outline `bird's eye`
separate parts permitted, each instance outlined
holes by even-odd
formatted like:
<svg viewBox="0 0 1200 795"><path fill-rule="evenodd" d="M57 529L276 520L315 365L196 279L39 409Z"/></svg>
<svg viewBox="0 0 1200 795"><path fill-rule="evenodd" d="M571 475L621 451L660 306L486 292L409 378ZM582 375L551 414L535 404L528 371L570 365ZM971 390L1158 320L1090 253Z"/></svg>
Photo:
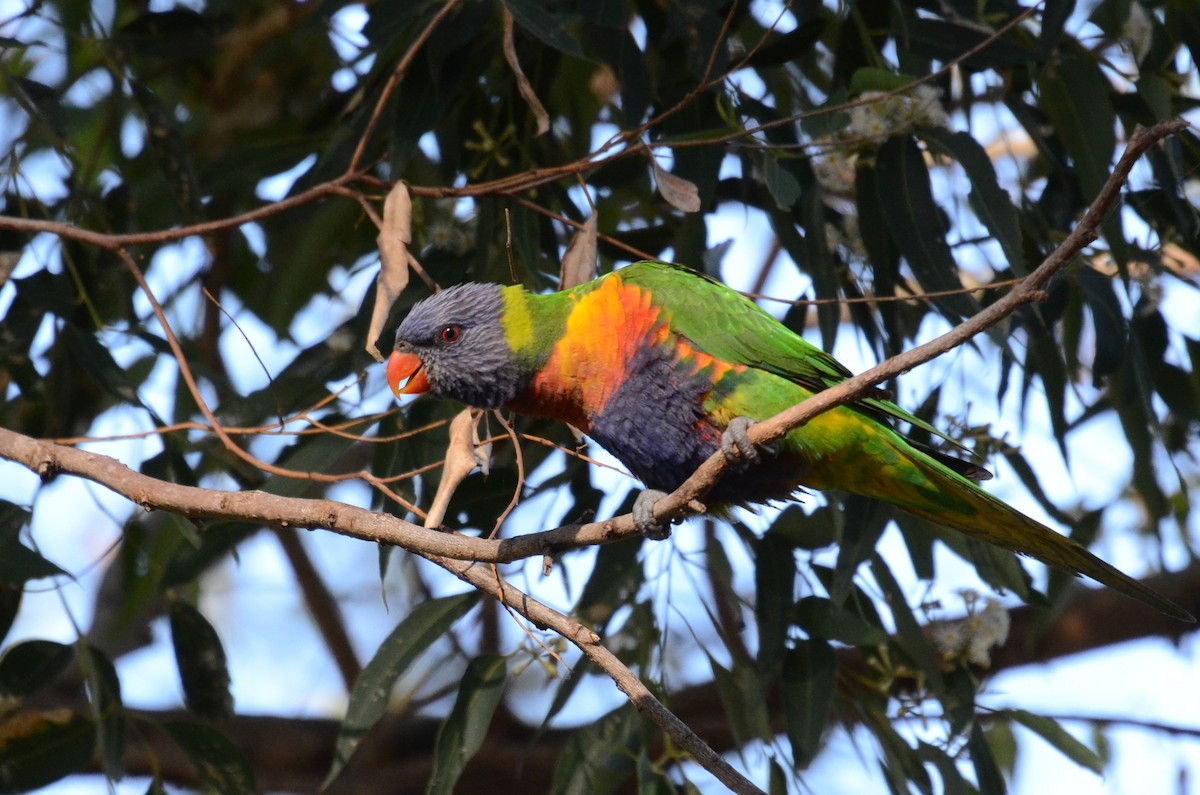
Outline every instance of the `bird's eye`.
<svg viewBox="0 0 1200 795"><path fill-rule="evenodd" d="M441 329L439 336L442 342L449 344L457 342L461 335L461 330L459 326L455 325L447 325Z"/></svg>

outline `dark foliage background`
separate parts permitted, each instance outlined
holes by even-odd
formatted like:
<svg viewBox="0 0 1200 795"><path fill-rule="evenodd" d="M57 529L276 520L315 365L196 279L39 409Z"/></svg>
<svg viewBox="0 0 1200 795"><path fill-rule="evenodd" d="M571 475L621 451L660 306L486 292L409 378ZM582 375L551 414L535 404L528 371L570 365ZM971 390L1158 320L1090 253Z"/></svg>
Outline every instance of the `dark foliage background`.
<svg viewBox="0 0 1200 795"><path fill-rule="evenodd" d="M366 345L383 197L402 179L413 197L413 251L423 270L392 308L392 325L435 282L496 281L554 290L567 244L594 214L601 271L644 256L681 262L759 295L795 329L862 366L898 353L993 302L1056 247L1095 195L1134 127L1197 114L1200 11L1189 0L1080 2L732 3L713 1L216 2L1 3L0 191L0 427L113 455L147 475L180 484L343 500L409 519L437 490L448 422L462 407L426 400L395 407ZM439 568L396 549L242 519L199 523L138 507L68 478L0 466L0 791L24 791L76 773L222 792L315 791L333 767L329 792L476 791L667 792L719 786L559 638L471 595ZM1182 627L911 518L836 493L725 525L696 520L665 544L629 541L563 556L551 578L539 579L541 561L500 567L497 574L587 623L670 708L765 790L802 787L809 764L832 776L824 750L855 737L872 785L892 791L1003 792L1015 765L1014 725L1048 739L1062 764L1105 770L1105 734L1083 743L1051 718L992 705L969 637L1000 639L988 598L966 599L976 625L928 632L930 621L963 615L958 584L1007 593L1013 636L989 661L998 669ZM960 438L1001 474L1001 491L1138 575L1182 568L1156 584L1197 613L1200 581L1192 559L1200 408L1196 179L1200 142L1191 128L1148 152L1098 241L1030 308L928 374L894 385L906 404ZM591 511L618 513L630 482L589 461L567 427L519 419L520 455L494 418L494 461L457 490L446 523L467 533L543 530ZM1114 504L1080 498L1069 483L1099 477ZM178 343L177 351L136 279L143 275ZM330 762L371 727L348 766ZM1105 694L1080 689L1081 715Z"/></svg>

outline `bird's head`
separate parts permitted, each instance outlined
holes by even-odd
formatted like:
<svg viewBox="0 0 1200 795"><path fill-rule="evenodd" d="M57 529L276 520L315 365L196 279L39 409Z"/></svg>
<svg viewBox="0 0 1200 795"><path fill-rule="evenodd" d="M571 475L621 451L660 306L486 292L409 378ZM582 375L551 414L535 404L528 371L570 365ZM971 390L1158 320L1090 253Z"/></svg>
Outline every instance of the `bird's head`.
<svg viewBox="0 0 1200 795"><path fill-rule="evenodd" d="M501 324L503 302L500 285L471 283L449 288L415 305L398 329L395 345L387 364L387 381L396 395L430 392L435 396L455 399L479 408L498 408L515 398L520 387L521 376Z"/></svg>

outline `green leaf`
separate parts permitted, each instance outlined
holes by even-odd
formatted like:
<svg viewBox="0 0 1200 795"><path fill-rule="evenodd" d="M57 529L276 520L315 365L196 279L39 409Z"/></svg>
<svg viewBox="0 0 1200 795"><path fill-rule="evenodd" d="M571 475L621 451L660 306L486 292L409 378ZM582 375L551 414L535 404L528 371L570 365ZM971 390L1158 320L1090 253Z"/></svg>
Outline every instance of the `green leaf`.
<svg viewBox="0 0 1200 795"><path fill-rule="evenodd" d="M79 642L79 662L85 677L89 697L96 721L97 739L105 775L112 779L118 779L124 775L123 758L125 747L125 715L121 697L120 681L113 664L106 655L84 641Z"/></svg>
<svg viewBox="0 0 1200 795"><path fill-rule="evenodd" d="M546 4L533 0L503 0L504 5L511 13L515 22L523 29L547 45L567 55L582 58L583 54L578 42L565 28L563 18L546 7Z"/></svg>
<svg viewBox="0 0 1200 795"><path fill-rule="evenodd" d="M769 795L786 795L789 791L788 785L789 777L785 770L775 759L771 759L769 770L769 784L768 791Z"/></svg>
<svg viewBox="0 0 1200 795"><path fill-rule="evenodd" d="M958 162L963 168L972 186L969 201L972 209L1000 245L1008 263L1016 275L1023 277L1030 271L1026 266L1019 218L1008 192L1000 187L992 161L978 141L967 132L952 132L939 128L919 129L918 134L925 142Z"/></svg>
<svg viewBox="0 0 1200 795"><path fill-rule="evenodd" d="M882 502L850 494L844 501L844 522L839 546L833 587L830 593L832 600L838 604L844 603L853 585L853 579L861 563L871 557L887 523L891 511Z"/></svg>
<svg viewBox="0 0 1200 795"><path fill-rule="evenodd" d="M452 793L465 766L483 744L492 718L502 699L507 675L507 661L505 657L489 654L475 658L468 665L462 679L454 706L439 730L434 749L433 768L426 793Z"/></svg>
<svg viewBox="0 0 1200 795"><path fill-rule="evenodd" d="M768 191L780 209L786 211L792 207L801 194L801 187L798 181L792 173L781 165L778 158L767 152L762 159L764 179Z"/></svg>
<svg viewBox="0 0 1200 795"><path fill-rule="evenodd" d="M799 210L805 230L803 245L804 258L796 263L803 263L803 268L812 277L815 296L822 302L817 304L818 325L821 331L822 343L825 350L833 350L836 342L837 333L841 323L841 309L837 301L839 297L839 265L828 245L825 224L825 204L823 194L818 190L810 190L805 195ZM789 254L796 255L789 248Z"/></svg>
<svg viewBox="0 0 1200 795"><path fill-rule="evenodd" d="M928 169L920 151L911 136L889 138L881 148L877 158L878 191L888 211L884 216L893 239L923 288L930 292L960 290L963 286L958 274L958 265L946 241L946 226L943 213L933 198ZM959 293L933 298L933 302L953 321L975 314L980 308L978 302L968 294Z"/></svg>
<svg viewBox="0 0 1200 795"><path fill-rule="evenodd" d="M1150 109L1156 122L1166 121L1172 118L1174 114L1171 109L1171 100L1173 89L1171 82L1164 76L1157 74L1142 74L1136 82L1136 89L1138 94Z"/></svg>
<svg viewBox="0 0 1200 795"><path fill-rule="evenodd" d="M63 709L43 712L17 712L0 719L0 793L23 793L43 787L86 768L91 760L94 748L94 727L91 721L83 715Z"/></svg>
<svg viewBox="0 0 1200 795"><path fill-rule="evenodd" d="M832 546L836 540L838 531L836 514L828 505L816 507L810 515L799 506L794 504L786 507L779 515L770 527L769 532L785 540L795 548L812 551Z"/></svg>
<svg viewBox="0 0 1200 795"><path fill-rule="evenodd" d="M677 791L673 784L670 774L661 766L657 764L657 759L653 760L643 747L638 754L636 761L637 795L673 795Z"/></svg>
<svg viewBox="0 0 1200 795"><path fill-rule="evenodd" d="M872 270L875 294L881 296L894 295L900 282L900 253L888 230L886 218L890 211L891 200L880 193L878 173L875 162L861 157L855 167L855 189L858 200L858 230ZM876 307L886 333L885 348L888 355L898 354L906 334L901 324L902 315L896 302L886 301Z"/></svg>
<svg viewBox="0 0 1200 795"><path fill-rule="evenodd" d="M132 94L141 108L147 131L146 140L174 197L187 218L199 218L203 212L200 187L192 160L176 118L147 86L138 80L130 79L129 83Z"/></svg>
<svg viewBox="0 0 1200 795"><path fill-rule="evenodd" d="M1011 719L998 717L994 720L991 720L985 732L986 741L993 754L993 758L1000 769L1010 777L1015 773L1018 751L1018 747Z"/></svg>
<svg viewBox="0 0 1200 795"><path fill-rule="evenodd" d="M644 570L638 557L641 546L640 541L631 539L620 543L601 546L596 554L596 558L589 577L573 610L573 614L599 628L603 628L618 609L631 603L638 593L644 580Z"/></svg>
<svg viewBox="0 0 1200 795"><path fill-rule="evenodd" d="M538 735L544 732L549 726L550 721L561 711L580 684L585 681L587 676L596 674L600 671L589 658L583 658L577 663L570 676L562 679L548 708L546 715L538 729Z"/></svg>
<svg viewBox="0 0 1200 795"><path fill-rule="evenodd" d="M560 754L550 795L607 795L616 791L624 785L636 771L635 756L641 747L637 713L632 704L626 704L578 731Z"/></svg>
<svg viewBox="0 0 1200 795"><path fill-rule="evenodd" d="M706 539L705 554L709 581L713 592L712 597L713 603L709 610L719 616L731 616L735 625L731 630L733 634L740 636L744 603L744 598L735 590L733 569L722 543L714 534ZM725 621L718 621L715 628L728 649L741 638L728 638L728 628Z"/></svg>
<svg viewBox="0 0 1200 795"><path fill-rule="evenodd" d="M1006 783L994 757L990 746L980 724L976 722L972 727L968 739L968 749L975 768L980 795L1004 795L1007 791Z"/></svg>
<svg viewBox="0 0 1200 795"><path fill-rule="evenodd" d="M850 645L864 647L873 647L887 642L888 635L882 628L871 623L849 609L837 605L827 598L816 596L807 596L797 602L794 613L794 624L806 631L810 637L836 641Z"/></svg>
<svg viewBox="0 0 1200 795"><path fill-rule="evenodd" d="M757 673L751 666L735 660L732 670L724 668L712 656L708 655L716 689L729 721L730 729L739 748L756 739L770 741L772 734L761 681Z"/></svg>
<svg viewBox="0 0 1200 795"><path fill-rule="evenodd" d="M200 717L211 718L227 717L233 714L233 700L230 691L230 680L224 648L214 628L198 610L184 602L175 599L170 605L169 620L174 651L187 709Z"/></svg>
<svg viewBox="0 0 1200 795"><path fill-rule="evenodd" d="M71 357L72 362L106 391L119 400L141 406L137 390L126 369L119 366L107 348L101 344L93 334L86 333L68 322L64 327L61 333Z"/></svg>
<svg viewBox="0 0 1200 795"><path fill-rule="evenodd" d="M844 89L839 88L831 94L816 112L806 113L801 120L801 129L808 136L814 139L830 136L847 127L851 120L850 114L843 110L832 110L843 107L849 99Z"/></svg>
<svg viewBox="0 0 1200 795"><path fill-rule="evenodd" d="M936 572L934 557L934 541L939 529L929 521L901 511L895 513L895 522L901 531L916 575L920 579L927 581L934 579Z"/></svg>
<svg viewBox="0 0 1200 795"><path fill-rule="evenodd" d="M1018 709L1002 710L999 714L1009 717L1037 734L1074 762L1100 775L1104 774L1104 766L1099 756L1092 750L1068 732L1055 719Z"/></svg>
<svg viewBox="0 0 1200 795"><path fill-rule="evenodd" d="M68 573L36 552L21 544L19 536L23 527L28 524L31 515L29 511L8 501L0 500L0 585L5 585L20 589L27 581L68 574Z"/></svg>
<svg viewBox="0 0 1200 795"><path fill-rule="evenodd" d="M0 694L13 698L20 698L32 694L56 679L74 660L75 655L72 646L52 641L35 639L22 642L8 647L0 657Z"/></svg>
<svg viewBox="0 0 1200 795"><path fill-rule="evenodd" d="M926 764L931 764L937 769L942 781L941 792L945 795L968 795L974 791L967 783L959 770L956 762L951 756L941 749L922 741L917 741L916 756Z"/></svg>
<svg viewBox="0 0 1200 795"><path fill-rule="evenodd" d="M773 677L783 660L794 595L796 567L793 551L789 543L778 535L768 532L759 539L755 546L755 572L756 600L755 609L759 634L758 667L761 675L768 679Z"/></svg>
<svg viewBox="0 0 1200 795"><path fill-rule="evenodd" d="M29 78L18 76L11 76L9 86L11 94L31 117L43 123L55 139L65 139L68 134L66 123L68 117L62 105L57 91L49 86Z"/></svg>
<svg viewBox="0 0 1200 795"><path fill-rule="evenodd" d="M1116 146L1116 113L1111 100L1111 85L1094 56L1069 55L1047 65L1037 78L1040 108L1050 120L1056 134L1071 158L1083 192L1084 201L1089 203L1096 198L1108 177ZM1123 235L1120 213L1111 213L1105 220L1103 226L1105 237L1119 265L1125 267L1127 246Z"/></svg>
<svg viewBox="0 0 1200 795"><path fill-rule="evenodd" d="M214 25L210 18L191 9L177 8L166 11L142 13L120 27L113 41L120 49L124 57L134 56L141 58L174 62L203 60L212 53L216 45Z"/></svg>
<svg viewBox="0 0 1200 795"><path fill-rule="evenodd" d="M1090 268L1080 269L1078 276L1084 299L1092 317L1095 338L1090 344L1094 347L1093 372L1093 386L1103 387L1104 380L1122 365L1129 340L1129 329L1120 300L1116 294L1114 281Z"/></svg>
<svg viewBox="0 0 1200 795"><path fill-rule="evenodd" d="M151 781L146 791L145 795L169 795L169 794L162 782L161 778L155 776Z"/></svg>
<svg viewBox="0 0 1200 795"><path fill-rule="evenodd" d="M878 723L874 733L884 753L885 758L883 769L892 793L909 793L914 789L927 795L933 795L932 783L920 757L896 731L892 722L883 721Z"/></svg>
<svg viewBox="0 0 1200 795"><path fill-rule="evenodd" d="M801 770L810 763L819 749L821 737L830 721L830 713L836 688L836 655L831 646L822 640L798 641L793 649L788 650L783 663L782 688L787 731L796 767Z"/></svg>
<svg viewBox="0 0 1200 795"><path fill-rule="evenodd" d="M913 85L917 79L912 76L904 74L897 74L886 69L875 67L861 67L855 71L850 80L849 89L849 95L856 96L868 91L889 92Z"/></svg>
<svg viewBox="0 0 1200 795"><path fill-rule="evenodd" d="M905 595L881 556L876 553L871 558L871 571L892 614L898 637L894 642L921 668L929 683L930 690L935 693L944 692L946 687L944 678L929 641L912 612Z"/></svg>
<svg viewBox="0 0 1200 795"><path fill-rule="evenodd" d="M182 721L171 721L163 726L194 766L200 785L200 791L206 795L256 795L257 791L254 774L249 762L243 753L228 737L211 727L198 723Z"/></svg>
<svg viewBox="0 0 1200 795"><path fill-rule="evenodd" d="M389 635L358 677L351 692L347 712L339 731L333 764L323 786L328 786L340 773L367 732L382 716L391 697L394 684L416 658L426 650L478 601L479 592L472 591L420 603Z"/></svg>
<svg viewBox="0 0 1200 795"><path fill-rule="evenodd" d="M1031 594L1031 577L1021 564L1018 556L1012 552L973 538L966 538L971 562L975 565L976 571L983 580L996 589L1012 591L1024 601L1029 602Z"/></svg>
<svg viewBox="0 0 1200 795"><path fill-rule="evenodd" d="M21 603L23 592L22 588L16 588L0 583L0 643L4 640L12 626Z"/></svg>

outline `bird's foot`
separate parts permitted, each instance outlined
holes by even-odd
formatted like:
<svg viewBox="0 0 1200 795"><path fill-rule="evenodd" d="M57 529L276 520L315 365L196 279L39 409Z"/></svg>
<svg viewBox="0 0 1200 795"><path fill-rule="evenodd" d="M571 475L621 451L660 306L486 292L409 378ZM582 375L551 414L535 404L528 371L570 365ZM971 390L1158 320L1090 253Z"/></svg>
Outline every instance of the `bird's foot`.
<svg viewBox="0 0 1200 795"><path fill-rule="evenodd" d="M664 540L670 536L670 527L659 523L654 516L654 505L668 495L664 492L647 488L638 494L632 508L632 514L635 526L638 532L653 540Z"/></svg>
<svg viewBox="0 0 1200 795"><path fill-rule="evenodd" d="M756 446L748 437L747 432L750 427L755 424L755 420L744 416L737 416L730 421L722 435L721 442L721 449L729 463L739 467L758 462L760 457L760 446ZM774 454L774 446L762 445L761 449L771 454Z"/></svg>

